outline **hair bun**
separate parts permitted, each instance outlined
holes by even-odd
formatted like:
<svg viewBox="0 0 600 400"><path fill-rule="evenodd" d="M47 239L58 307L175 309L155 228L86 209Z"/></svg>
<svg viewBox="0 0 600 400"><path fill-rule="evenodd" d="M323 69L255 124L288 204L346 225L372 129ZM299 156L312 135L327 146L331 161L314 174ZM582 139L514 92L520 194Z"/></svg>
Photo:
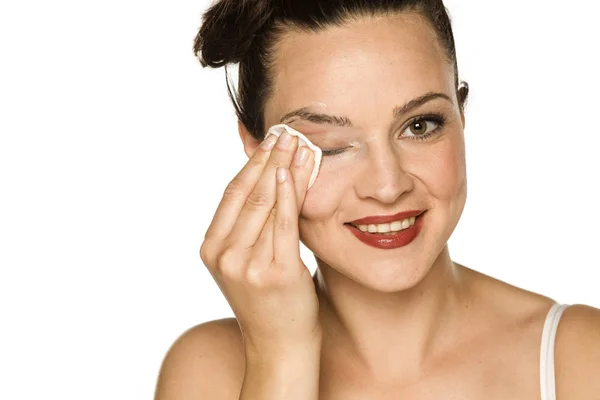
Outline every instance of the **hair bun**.
<svg viewBox="0 0 600 400"><path fill-rule="evenodd" d="M232 63L240 62L251 46L257 34L271 18L274 8L271 0L218 0L203 14L203 21L194 42L194 51L202 66L219 67Z"/></svg>

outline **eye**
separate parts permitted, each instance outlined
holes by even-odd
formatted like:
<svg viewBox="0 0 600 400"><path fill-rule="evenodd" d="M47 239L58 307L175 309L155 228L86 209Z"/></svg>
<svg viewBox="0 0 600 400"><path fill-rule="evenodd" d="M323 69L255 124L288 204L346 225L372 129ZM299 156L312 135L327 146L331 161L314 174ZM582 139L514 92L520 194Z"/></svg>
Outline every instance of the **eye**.
<svg viewBox="0 0 600 400"><path fill-rule="evenodd" d="M409 135L403 134L402 136L406 137L411 140L424 140L431 136L441 129L445 124L446 118L440 114L432 114L428 115L420 116L410 121L404 132L409 132Z"/></svg>
<svg viewBox="0 0 600 400"><path fill-rule="evenodd" d="M348 147L344 147L346 148L335 149L327 150L323 150L322 148L322 155L325 156L331 156L343 153Z"/></svg>

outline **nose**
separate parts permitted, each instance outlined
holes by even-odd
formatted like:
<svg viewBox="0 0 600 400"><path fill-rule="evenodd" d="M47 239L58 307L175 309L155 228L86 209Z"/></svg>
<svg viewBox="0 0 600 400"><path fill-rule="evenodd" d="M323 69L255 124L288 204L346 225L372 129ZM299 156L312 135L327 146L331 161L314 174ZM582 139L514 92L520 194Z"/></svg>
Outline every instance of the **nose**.
<svg viewBox="0 0 600 400"><path fill-rule="evenodd" d="M414 187L414 179L405 169L400 155L389 147L383 148L373 149L359 179L355 185L355 190L359 198L364 199L372 198L377 200L382 203L391 204L395 203L402 194L412 191Z"/></svg>

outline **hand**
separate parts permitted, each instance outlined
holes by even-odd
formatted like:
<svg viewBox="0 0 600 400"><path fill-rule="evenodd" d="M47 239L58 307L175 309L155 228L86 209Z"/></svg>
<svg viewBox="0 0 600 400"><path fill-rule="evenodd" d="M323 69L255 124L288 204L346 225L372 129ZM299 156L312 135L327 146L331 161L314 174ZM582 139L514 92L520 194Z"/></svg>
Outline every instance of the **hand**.
<svg viewBox="0 0 600 400"><path fill-rule="evenodd" d="M200 252L201 258L227 299L240 325L246 348L258 351L279 351L300 346L321 338L321 330L318 317L319 304L311 274L300 258L298 216L303 204L315 156L310 149L304 146L298 148L298 138L285 133L278 138L271 135L258 148L235 178L229 183L206 234ZM302 151L308 152L303 166L292 163L294 155ZM266 148L276 140L277 144L271 149Z"/></svg>

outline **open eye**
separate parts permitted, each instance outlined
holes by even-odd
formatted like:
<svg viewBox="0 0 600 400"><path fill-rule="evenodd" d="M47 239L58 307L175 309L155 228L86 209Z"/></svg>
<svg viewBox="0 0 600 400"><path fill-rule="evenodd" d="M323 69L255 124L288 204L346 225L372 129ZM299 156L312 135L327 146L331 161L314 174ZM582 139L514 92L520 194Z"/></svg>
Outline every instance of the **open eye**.
<svg viewBox="0 0 600 400"><path fill-rule="evenodd" d="M445 125L445 117L440 114L433 114L429 115L420 116L410 121L404 132L410 132L410 135L403 134L402 136L412 140L424 140L431 136Z"/></svg>

